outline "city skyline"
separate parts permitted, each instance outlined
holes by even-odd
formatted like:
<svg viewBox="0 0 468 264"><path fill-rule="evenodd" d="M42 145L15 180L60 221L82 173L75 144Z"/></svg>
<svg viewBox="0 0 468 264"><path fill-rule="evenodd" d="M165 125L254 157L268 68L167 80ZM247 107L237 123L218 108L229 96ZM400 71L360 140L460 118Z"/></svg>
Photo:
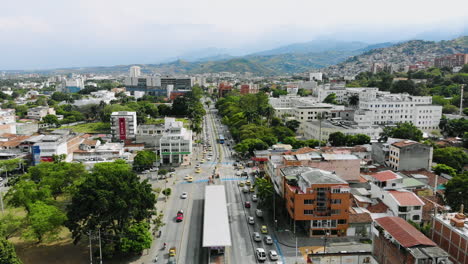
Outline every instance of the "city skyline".
<svg viewBox="0 0 468 264"><path fill-rule="evenodd" d="M1 70L28 69L40 69L64 67L104 66L123 64L159 63L209 48L236 56L270 49L285 45L317 39L326 39L346 41L362 41L370 44L390 41L394 42L415 39L435 40L448 39L466 34L467 17L451 12L454 7L460 10L468 9L468 3L458 0L453 0L443 5L434 5L426 1L395 1L390 5L377 5L370 1L353 2L331 1L324 3L301 1L285 4L280 2L260 1L238 1L234 4L228 5L209 0L193 2L189 1L166 2L141 0L130 4L125 1L77 1L72 4L61 1L49 1L41 3L26 1L4 3L0 14L0 33L5 41L0 43L0 50L3 54L0 66ZM26 10L20 6L29 6Z"/></svg>

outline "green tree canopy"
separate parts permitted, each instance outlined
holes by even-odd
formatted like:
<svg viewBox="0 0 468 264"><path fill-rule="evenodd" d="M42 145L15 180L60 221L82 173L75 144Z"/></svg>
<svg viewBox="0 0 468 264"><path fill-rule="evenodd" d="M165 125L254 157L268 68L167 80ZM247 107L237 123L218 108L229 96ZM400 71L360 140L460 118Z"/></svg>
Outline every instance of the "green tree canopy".
<svg viewBox="0 0 468 264"><path fill-rule="evenodd" d="M41 201L37 201L32 203L30 207L30 211L27 217L28 227L23 234L24 237L29 238L33 238L38 240L38 242L42 242L45 237L51 237L53 238L57 236L59 232L61 227L66 219L65 214L56 207L45 203Z"/></svg>
<svg viewBox="0 0 468 264"><path fill-rule="evenodd" d="M381 138L385 138L384 140L389 137L404 139L408 139L416 141L421 141L423 138L423 133L415 126L411 123L407 122L403 123L398 123L396 127L385 127L383 133L381 133Z"/></svg>
<svg viewBox="0 0 468 264"><path fill-rule="evenodd" d="M286 127L287 127L293 131L296 132L299 127L301 123L297 120L288 120L286 123Z"/></svg>
<svg viewBox="0 0 468 264"><path fill-rule="evenodd" d="M18 257L15 250L14 246L9 241L2 237L0 237L0 263L11 264L22 264L21 260Z"/></svg>
<svg viewBox="0 0 468 264"><path fill-rule="evenodd" d="M127 237L126 230L136 223L147 221L151 216L155 214L154 207L156 200L155 196L152 192L151 186L147 180L141 182L137 175L133 172L128 164L121 160L110 163L110 162L96 164L91 173L77 189L72 198L71 204L67 206L67 218L66 225L72 233L73 239L77 242L90 230L96 230L99 228L110 236L121 237ZM107 244L106 253L111 254L118 252L124 253L120 244L120 240L117 239Z"/></svg>
<svg viewBox="0 0 468 264"><path fill-rule="evenodd" d="M157 156L155 152L147 150L142 150L144 151L139 151L135 157L133 162L133 166L134 170L139 171L147 169L153 167L155 162L157 161Z"/></svg>
<svg viewBox="0 0 468 264"><path fill-rule="evenodd" d="M434 162L444 164L456 169L459 173L465 165L468 164L468 156L462 148L452 147L447 147L445 148L438 148L434 150L433 158Z"/></svg>
<svg viewBox="0 0 468 264"><path fill-rule="evenodd" d="M53 124L57 125L60 124L60 123L56 115L51 115L49 114L44 117L43 116L42 122L46 124Z"/></svg>
<svg viewBox="0 0 468 264"><path fill-rule="evenodd" d="M445 185L445 195L446 201L453 211L459 211L461 204L468 205L468 172L464 172L463 174L459 174L448 181Z"/></svg>
<svg viewBox="0 0 468 264"><path fill-rule="evenodd" d="M336 100L336 94L334 93L332 93L328 95L323 101L323 103L335 104L339 104L338 103Z"/></svg>
<svg viewBox="0 0 468 264"><path fill-rule="evenodd" d="M433 170L437 175L441 175L443 173L447 174L451 176L456 176L457 173L455 169L447 165L443 164L438 164L432 168Z"/></svg>

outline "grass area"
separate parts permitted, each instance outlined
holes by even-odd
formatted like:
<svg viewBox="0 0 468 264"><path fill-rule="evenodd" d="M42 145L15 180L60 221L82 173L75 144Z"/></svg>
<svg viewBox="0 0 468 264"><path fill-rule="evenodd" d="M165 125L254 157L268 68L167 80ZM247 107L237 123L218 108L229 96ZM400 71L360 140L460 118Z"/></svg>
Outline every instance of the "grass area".
<svg viewBox="0 0 468 264"><path fill-rule="evenodd" d="M93 134L100 133L109 133L110 131L110 123L98 122L94 122L96 123L90 123L80 124L73 126L63 126L59 128L62 129L70 129L75 132L80 133L89 133Z"/></svg>
<svg viewBox="0 0 468 264"><path fill-rule="evenodd" d="M145 124L152 124L157 125L164 124L164 118L160 118L154 119L156 118L151 118L147 120ZM190 120L185 118L176 118L176 121L182 121L185 128L190 128Z"/></svg>

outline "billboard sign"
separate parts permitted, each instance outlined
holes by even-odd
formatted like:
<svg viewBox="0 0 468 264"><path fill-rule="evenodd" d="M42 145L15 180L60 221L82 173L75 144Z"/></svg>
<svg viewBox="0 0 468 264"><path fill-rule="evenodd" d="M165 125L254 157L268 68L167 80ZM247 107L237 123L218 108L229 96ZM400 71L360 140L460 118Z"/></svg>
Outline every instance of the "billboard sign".
<svg viewBox="0 0 468 264"><path fill-rule="evenodd" d="M126 138L126 122L125 118L119 118L119 135L121 140L125 140Z"/></svg>

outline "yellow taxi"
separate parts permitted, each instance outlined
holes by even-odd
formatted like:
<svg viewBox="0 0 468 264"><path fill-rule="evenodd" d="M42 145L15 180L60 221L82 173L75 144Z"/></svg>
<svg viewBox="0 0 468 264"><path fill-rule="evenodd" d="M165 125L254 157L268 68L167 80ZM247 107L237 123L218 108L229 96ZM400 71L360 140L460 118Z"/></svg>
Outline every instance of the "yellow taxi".
<svg viewBox="0 0 468 264"><path fill-rule="evenodd" d="M255 192L255 188L253 186L250 188L250 192Z"/></svg>
<svg viewBox="0 0 468 264"><path fill-rule="evenodd" d="M205 161L205 159L203 159L199 162L202 163L206 162Z"/></svg>
<svg viewBox="0 0 468 264"><path fill-rule="evenodd" d="M239 184L239 187L244 187L244 182L241 181Z"/></svg>
<svg viewBox="0 0 468 264"><path fill-rule="evenodd" d="M193 177L189 175L188 175L184 177L184 181L185 180L189 182L193 182Z"/></svg>
<svg viewBox="0 0 468 264"><path fill-rule="evenodd" d="M194 171L197 173L201 173L201 168L198 168Z"/></svg>
<svg viewBox="0 0 468 264"><path fill-rule="evenodd" d="M261 233L265 234L269 233L268 232L267 226L263 225L261 227Z"/></svg>
<svg viewBox="0 0 468 264"><path fill-rule="evenodd" d="M251 184L250 180L247 180L245 183L245 185L250 186Z"/></svg>

